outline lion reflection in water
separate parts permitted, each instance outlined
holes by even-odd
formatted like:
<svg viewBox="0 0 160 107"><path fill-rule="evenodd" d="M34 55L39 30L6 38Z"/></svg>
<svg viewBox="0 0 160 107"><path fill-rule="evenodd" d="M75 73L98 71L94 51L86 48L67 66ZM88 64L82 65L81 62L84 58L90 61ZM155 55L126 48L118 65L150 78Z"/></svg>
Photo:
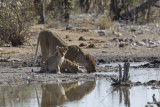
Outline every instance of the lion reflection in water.
<svg viewBox="0 0 160 107"><path fill-rule="evenodd" d="M42 85L42 99L41 106L44 107L53 107L55 105L61 105L65 103L66 102L77 100L79 100L90 92L95 88L96 82L94 81L87 81L80 85L78 85L78 82L66 83L52 84Z"/></svg>

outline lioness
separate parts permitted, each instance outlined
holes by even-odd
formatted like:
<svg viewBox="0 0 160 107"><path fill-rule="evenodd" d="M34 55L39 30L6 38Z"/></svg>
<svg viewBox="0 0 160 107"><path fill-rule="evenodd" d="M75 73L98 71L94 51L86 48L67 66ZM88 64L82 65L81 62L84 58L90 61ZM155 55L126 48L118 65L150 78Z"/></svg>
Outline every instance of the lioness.
<svg viewBox="0 0 160 107"><path fill-rule="evenodd" d="M77 65L76 63L69 61L71 60L65 59L64 60L61 66L60 71L66 73L77 73L77 72L79 73L83 73L83 70L79 69L78 63Z"/></svg>
<svg viewBox="0 0 160 107"><path fill-rule="evenodd" d="M57 50L55 54L55 55L52 56L44 62L43 62L41 70L43 71L41 72L47 72L47 71L51 72L55 72L55 71L60 74L60 68L64 60L64 57L66 53L68 48L66 47L61 47L57 46L56 49Z"/></svg>
<svg viewBox="0 0 160 107"><path fill-rule="evenodd" d="M68 46L68 44L61 39L58 35L57 33L51 33L53 32L46 30L44 30L40 32L37 42L37 46L36 50L34 64L36 61L37 53L39 44L40 42L42 57L42 61L44 61L50 57L50 56L55 54L56 50L56 46L65 47L69 46L68 47L68 50L66 54L65 58L71 60L69 61L74 61L82 65L84 65L88 73L92 72L96 72L96 65L95 61L91 56L87 54L79 47L74 45Z"/></svg>

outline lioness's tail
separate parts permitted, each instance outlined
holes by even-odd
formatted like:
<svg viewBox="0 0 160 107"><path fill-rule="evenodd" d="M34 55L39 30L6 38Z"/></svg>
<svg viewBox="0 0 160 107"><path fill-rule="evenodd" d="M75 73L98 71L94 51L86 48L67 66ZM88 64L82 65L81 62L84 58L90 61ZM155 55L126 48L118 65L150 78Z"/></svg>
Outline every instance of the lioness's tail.
<svg viewBox="0 0 160 107"><path fill-rule="evenodd" d="M37 59L38 48L39 44L39 36L37 40L37 45L35 55L33 62L33 65L34 67Z"/></svg>

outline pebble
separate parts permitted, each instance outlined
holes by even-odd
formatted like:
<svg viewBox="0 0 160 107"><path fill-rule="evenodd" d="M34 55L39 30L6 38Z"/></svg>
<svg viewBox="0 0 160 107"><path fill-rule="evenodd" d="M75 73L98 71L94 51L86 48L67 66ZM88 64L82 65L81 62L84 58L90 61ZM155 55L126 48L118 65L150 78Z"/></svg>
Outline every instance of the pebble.
<svg viewBox="0 0 160 107"><path fill-rule="evenodd" d="M104 30L99 30L101 31L98 31L99 36L106 36L106 34Z"/></svg>
<svg viewBox="0 0 160 107"><path fill-rule="evenodd" d="M136 45L141 46L145 46L145 43L142 41L138 41L136 44Z"/></svg>

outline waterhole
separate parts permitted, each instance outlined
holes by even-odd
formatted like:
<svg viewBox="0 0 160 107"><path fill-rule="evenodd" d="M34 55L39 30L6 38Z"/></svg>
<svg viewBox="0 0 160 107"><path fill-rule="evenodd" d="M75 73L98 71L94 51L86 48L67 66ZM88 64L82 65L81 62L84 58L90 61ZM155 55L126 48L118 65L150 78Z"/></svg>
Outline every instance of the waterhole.
<svg viewBox="0 0 160 107"><path fill-rule="evenodd" d="M147 103L148 101L152 101L152 95L155 94L157 99L160 99L160 90L156 89L154 90L149 86L136 86L131 88L127 87L112 87L110 81L103 79L105 80L87 81L81 81L69 83L46 84L36 84L28 85L6 86L0 86L0 106L3 107L29 107L27 106L34 107L52 107L56 105L64 107L144 107Z"/></svg>
<svg viewBox="0 0 160 107"><path fill-rule="evenodd" d="M148 102L152 102L152 95L155 94L158 101L160 100L160 89L152 89L151 86L144 86L122 87L115 87L111 86L112 81L105 79L99 79L101 80L89 81L79 81L67 83L44 84L40 84L20 85L0 86L0 107L52 107L56 106L65 107L144 107L147 103ZM133 82L147 82L150 80L160 80L160 69L158 68L131 68L130 71L130 80ZM118 72L101 72L101 74L116 75L118 75ZM142 63L138 64L138 62L136 65L141 65ZM131 66L136 66L134 65L136 64L131 64Z"/></svg>

